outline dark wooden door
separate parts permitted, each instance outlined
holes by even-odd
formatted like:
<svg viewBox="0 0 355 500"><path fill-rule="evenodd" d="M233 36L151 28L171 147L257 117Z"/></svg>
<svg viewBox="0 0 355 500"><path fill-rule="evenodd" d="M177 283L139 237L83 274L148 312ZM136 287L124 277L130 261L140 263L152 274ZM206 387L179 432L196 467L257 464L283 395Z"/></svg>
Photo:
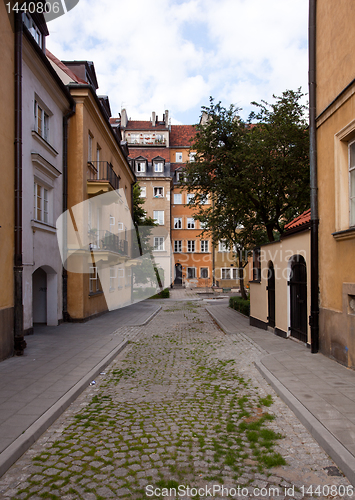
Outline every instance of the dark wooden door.
<svg viewBox="0 0 355 500"><path fill-rule="evenodd" d="M290 287L290 335L306 343L307 341L307 271L304 257L296 255L293 259L291 266Z"/></svg>
<svg viewBox="0 0 355 500"><path fill-rule="evenodd" d="M175 264L175 277L174 284L177 285L182 285L182 266L180 263L176 263L178 264Z"/></svg>
<svg viewBox="0 0 355 500"><path fill-rule="evenodd" d="M272 327L275 327L275 272L274 268L273 263L269 263L268 274L268 283L267 287L268 295L268 325Z"/></svg>

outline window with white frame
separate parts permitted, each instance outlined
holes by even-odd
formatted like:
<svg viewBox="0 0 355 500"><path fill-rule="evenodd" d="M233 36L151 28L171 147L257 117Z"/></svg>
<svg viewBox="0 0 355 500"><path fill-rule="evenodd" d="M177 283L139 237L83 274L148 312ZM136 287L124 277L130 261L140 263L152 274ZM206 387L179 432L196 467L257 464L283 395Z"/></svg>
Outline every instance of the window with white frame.
<svg viewBox="0 0 355 500"><path fill-rule="evenodd" d="M141 189L140 193L140 197L146 197L146 186L141 186L140 189Z"/></svg>
<svg viewBox="0 0 355 500"><path fill-rule="evenodd" d="M175 240L174 243L174 252L180 252L181 254L182 250L182 240Z"/></svg>
<svg viewBox="0 0 355 500"><path fill-rule="evenodd" d="M123 231L124 229L124 224L122 222L118 222L117 225L118 232L119 231Z"/></svg>
<svg viewBox="0 0 355 500"><path fill-rule="evenodd" d="M88 162L92 162L92 153L93 141L93 137L91 133L89 131L88 138Z"/></svg>
<svg viewBox="0 0 355 500"><path fill-rule="evenodd" d="M125 286L127 287L131 286L132 272L131 268L129 266L126 270L125 277Z"/></svg>
<svg viewBox="0 0 355 500"><path fill-rule="evenodd" d="M123 288L125 275L125 271L124 268L118 268L117 276L118 280L118 288Z"/></svg>
<svg viewBox="0 0 355 500"><path fill-rule="evenodd" d="M176 152L176 162L182 162L183 157L182 152Z"/></svg>
<svg viewBox="0 0 355 500"><path fill-rule="evenodd" d="M219 246L218 251L221 252L229 252L229 249L228 244L226 240L222 240L220 241L219 242Z"/></svg>
<svg viewBox="0 0 355 500"><path fill-rule="evenodd" d="M195 240L188 240L187 243L187 248L188 252L195 252Z"/></svg>
<svg viewBox="0 0 355 500"><path fill-rule="evenodd" d="M117 270L114 266L110 266L110 290L114 290L115 288L115 283L117 276Z"/></svg>
<svg viewBox="0 0 355 500"><path fill-rule="evenodd" d="M23 22L39 46L42 48L42 34L35 22L33 20L29 13L25 13L24 12L22 18Z"/></svg>
<svg viewBox="0 0 355 500"><path fill-rule="evenodd" d="M176 171L176 178L177 182L179 182L183 180L183 172L178 171L177 173Z"/></svg>
<svg viewBox="0 0 355 500"><path fill-rule="evenodd" d="M43 109L43 105L39 104L37 100L35 100L35 106L34 110L35 118L35 130L44 140L48 141L49 135L49 114Z"/></svg>
<svg viewBox="0 0 355 500"><path fill-rule="evenodd" d="M98 274L98 270L96 265L94 265L90 267L89 272L89 289L90 293L94 293L100 291L100 284Z"/></svg>
<svg viewBox="0 0 355 500"><path fill-rule="evenodd" d="M195 225L195 220L192 218L187 218L187 229L195 229L196 223Z"/></svg>
<svg viewBox="0 0 355 500"><path fill-rule="evenodd" d="M178 193L174 194L174 204L182 204L182 195L181 193Z"/></svg>
<svg viewBox="0 0 355 500"><path fill-rule="evenodd" d="M208 252L209 250L208 240L201 240L201 252Z"/></svg>
<svg viewBox="0 0 355 500"><path fill-rule="evenodd" d="M200 268L200 278L204 278L204 279L208 278L208 268Z"/></svg>
<svg viewBox="0 0 355 500"><path fill-rule="evenodd" d="M195 279L196 277L196 268L194 267L188 267L187 270L187 278L190 279Z"/></svg>
<svg viewBox="0 0 355 500"><path fill-rule="evenodd" d="M160 225L164 225L164 211L153 211L153 217L156 222Z"/></svg>
<svg viewBox="0 0 355 500"><path fill-rule="evenodd" d="M153 195L154 197L163 198L164 194L163 189L163 187L153 187Z"/></svg>
<svg viewBox="0 0 355 500"><path fill-rule="evenodd" d="M154 237L154 251L164 251L164 237Z"/></svg>
<svg viewBox="0 0 355 500"><path fill-rule="evenodd" d="M164 170L164 166L163 162L154 162L154 171L157 172L163 172Z"/></svg>
<svg viewBox="0 0 355 500"><path fill-rule="evenodd" d="M115 217L114 217L110 215L109 221L110 229L110 233L114 233L115 231Z"/></svg>
<svg viewBox="0 0 355 500"><path fill-rule="evenodd" d="M182 218L174 218L174 229L182 229Z"/></svg>
<svg viewBox="0 0 355 500"><path fill-rule="evenodd" d="M200 221L200 228L202 229L206 229L207 227L207 222L204 222Z"/></svg>
<svg viewBox="0 0 355 500"><path fill-rule="evenodd" d="M206 196L200 199L200 204L208 204L209 202L208 195L206 195Z"/></svg>
<svg viewBox="0 0 355 500"><path fill-rule="evenodd" d="M138 144L139 142L139 134L132 134L134 133L130 134L129 139L128 137L128 142L131 144Z"/></svg>
<svg viewBox="0 0 355 500"><path fill-rule="evenodd" d="M350 218L349 223L350 227L355 226L355 141L349 145L349 198L350 208L349 206L350 214Z"/></svg>
<svg viewBox="0 0 355 500"><path fill-rule="evenodd" d="M187 204L191 203L189 202L193 203L194 201L195 195L190 193L191 194L187 194Z"/></svg>
<svg viewBox="0 0 355 500"><path fill-rule="evenodd" d="M146 162L144 161L137 161L136 164L136 171L140 173L145 172L146 170Z"/></svg>
<svg viewBox="0 0 355 500"><path fill-rule="evenodd" d="M189 160L190 162L194 162L195 160L196 152L190 152L189 155Z"/></svg>
<svg viewBox="0 0 355 500"><path fill-rule="evenodd" d="M49 192L47 188L36 182L34 182L34 219L41 222L49 223Z"/></svg>

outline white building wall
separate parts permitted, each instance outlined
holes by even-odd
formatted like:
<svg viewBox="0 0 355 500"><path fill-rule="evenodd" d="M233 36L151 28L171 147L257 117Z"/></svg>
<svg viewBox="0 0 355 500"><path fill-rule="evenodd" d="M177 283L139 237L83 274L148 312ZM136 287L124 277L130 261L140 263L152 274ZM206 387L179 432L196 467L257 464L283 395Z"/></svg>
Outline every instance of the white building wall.
<svg viewBox="0 0 355 500"><path fill-rule="evenodd" d="M23 194L23 256L24 270L23 275L24 299L24 331L30 332L33 326L33 274L38 268L42 268L47 274L47 280L46 287L41 286L41 292L46 294L47 303L45 315L49 325L57 325L62 316L62 264L57 242L55 222L62 212L63 177L62 173L63 161L63 113L68 112L68 102L50 74L29 43L24 36L23 57L23 80L22 84L23 92L22 98L23 102ZM38 221L34 206L34 185L35 181L48 191L48 222ZM48 115L49 133L46 141L35 132L35 116L34 112L36 99Z"/></svg>

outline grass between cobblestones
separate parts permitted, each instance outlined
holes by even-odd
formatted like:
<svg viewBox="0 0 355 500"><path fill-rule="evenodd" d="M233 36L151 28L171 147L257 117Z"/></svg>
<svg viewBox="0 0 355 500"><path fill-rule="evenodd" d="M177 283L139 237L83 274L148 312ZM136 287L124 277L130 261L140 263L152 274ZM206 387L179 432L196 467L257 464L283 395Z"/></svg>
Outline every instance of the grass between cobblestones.
<svg viewBox="0 0 355 500"><path fill-rule="evenodd" d="M151 484L159 488L177 488L180 483L196 487L213 483L251 486L257 476L267 482L273 467L286 465L286 461L277 449L277 444L284 438L273 424L274 416L269 409L273 404L272 396L261 393L238 369L236 359L226 353L223 337L211 320L207 320L205 309L193 303L166 306L162 315L146 327L143 334L113 363L100 383L86 396L85 405L68 418L59 439L47 441L41 452L33 456L27 476L13 498L17 500L38 499L65 500L101 500L109 498L146 499L145 486Z"/></svg>

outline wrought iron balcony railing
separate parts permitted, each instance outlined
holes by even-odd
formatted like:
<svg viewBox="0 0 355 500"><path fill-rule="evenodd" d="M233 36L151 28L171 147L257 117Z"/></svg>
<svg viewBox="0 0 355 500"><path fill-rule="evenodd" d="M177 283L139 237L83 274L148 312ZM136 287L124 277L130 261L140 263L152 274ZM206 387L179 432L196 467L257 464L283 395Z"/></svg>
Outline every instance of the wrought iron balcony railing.
<svg viewBox="0 0 355 500"><path fill-rule="evenodd" d="M119 189L119 182L120 178L115 172L112 166L112 164L106 161L89 161L88 164L90 168L89 181L108 181L115 190Z"/></svg>
<svg viewBox="0 0 355 500"><path fill-rule="evenodd" d="M90 243L90 248L93 250L106 250L126 256L128 256L128 241L121 238L116 234L114 234L106 230L91 230L88 235Z"/></svg>

